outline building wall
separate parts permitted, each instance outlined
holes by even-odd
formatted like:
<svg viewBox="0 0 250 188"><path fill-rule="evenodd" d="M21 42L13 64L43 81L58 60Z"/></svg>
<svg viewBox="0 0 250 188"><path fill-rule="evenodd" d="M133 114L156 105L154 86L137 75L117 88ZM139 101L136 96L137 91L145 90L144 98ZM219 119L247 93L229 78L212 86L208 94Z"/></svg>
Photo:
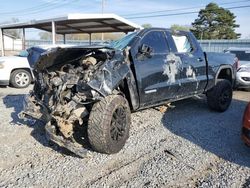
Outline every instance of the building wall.
<svg viewBox="0 0 250 188"><path fill-rule="evenodd" d="M13 48L14 46L14 39L10 37L4 35L4 49L8 50Z"/></svg>
<svg viewBox="0 0 250 188"><path fill-rule="evenodd" d="M21 39L17 39L4 35L4 49L6 50L17 51L22 50L22 41ZM0 45L0 49L1 51L1 47Z"/></svg>

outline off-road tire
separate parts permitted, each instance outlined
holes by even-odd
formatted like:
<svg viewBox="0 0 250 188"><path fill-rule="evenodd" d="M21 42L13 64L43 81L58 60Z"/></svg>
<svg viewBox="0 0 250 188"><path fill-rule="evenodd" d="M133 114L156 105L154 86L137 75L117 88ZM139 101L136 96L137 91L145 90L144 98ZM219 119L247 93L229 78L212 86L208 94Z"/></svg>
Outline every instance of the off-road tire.
<svg viewBox="0 0 250 188"><path fill-rule="evenodd" d="M110 154L119 152L123 147L125 143L129 136L129 130L131 122L131 115L129 105L126 99L119 95L111 95L106 97L102 100L94 104L90 113L88 124L88 138L91 145L94 150L98 152L103 153ZM117 135L119 135L114 132L119 130L121 135L119 139L115 140ZM115 125L119 125L117 129L114 129ZM122 114L119 116L116 114Z"/></svg>
<svg viewBox="0 0 250 188"><path fill-rule="evenodd" d="M31 82L32 78L30 73L27 71L23 69L19 69L14 71L11 73L10 79L10 83L13 87L18 88L25 88L29 86ZM23 79L18 81L17 79L18 75L21 78Z"/></svg>
<svg viewBox="0 0 250 188"><path fill-rule="evenodd" d="M220 80L219 79L215 86L206 93L207 97L207 101L208 105L211 109L219 112L223 112L227 110L231 103L232 97L232 86L230 82L230 81L223 79Z"/></svg>

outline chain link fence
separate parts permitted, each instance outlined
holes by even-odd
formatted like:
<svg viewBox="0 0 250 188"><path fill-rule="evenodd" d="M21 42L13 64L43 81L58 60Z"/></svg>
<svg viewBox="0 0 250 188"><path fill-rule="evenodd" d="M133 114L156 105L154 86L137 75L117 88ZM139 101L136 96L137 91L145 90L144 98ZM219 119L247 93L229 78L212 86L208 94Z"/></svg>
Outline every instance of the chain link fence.
<svg viewBox="0 0 250 188"><path fill-rule="evenodd" d="M25 44L26 48L33 47L31 46L47 45L52 45L52 41L50 40L26 40ZM67 39L66 44L74 45L78 45L83 46L88 45L90 44L89 40L68 40ZM100 44L104 41L100 40L92 40L91 43L91 45ZM63 44L63 41L60 41L60 40L55 43L59 44Z"/></svg>
<svg viewBox="0 0 250 188"><path fill-rule="evenodd" d="M203 50L207 52L222 52L230 47L249 47L250 49L250 39L238 39L236 40L200 40L198 41L200 44ZM27 48L34 46L43 45L48 45L52 44L52 41L50 40L26 40L25 45L26 49ZM89 40L67 40L66 43L68 44L84 46L85 45L89 45ZM12 43L15 45L12 45L13 49L7 48L9 49L5 49L8 55L9 54L13 54L10 52L14 52L16 53L21 50L22 46L22 44L20 43ZM94 40L90 42L93 45L100 44L104 43L100 40ZM63 44L63 41L57 41L57 44Z"/></svg>
<svg viewBox="0 0 250 188"><path fill-rule="evenodd" d="M203 50L207 52L222 52L230 47L249 47L250 49L250 39L238 39L236 40L200 40L198 41L200 44ZM49 41L43 40L27 40L26 43L26 48L33 46L41 45L45 45L52 44L52 42L48 40ZM67 40L67 44L80 45L89 45L89 41L87 40ZM94 40L90 43L93 45L94 44L100 44L103 42L100 40ZM59 44L63 44L63 41L58 41L57 43Z"/></svg>
<svg viewBox="0 0 250 188"><path fill-rule="evenodd" d="M203 50L207 52L222 52L230 47L237 47L241 48L246 47L250 48L250 39L238 39L236 40L200 40L198 41L200 44Z"/></svg>

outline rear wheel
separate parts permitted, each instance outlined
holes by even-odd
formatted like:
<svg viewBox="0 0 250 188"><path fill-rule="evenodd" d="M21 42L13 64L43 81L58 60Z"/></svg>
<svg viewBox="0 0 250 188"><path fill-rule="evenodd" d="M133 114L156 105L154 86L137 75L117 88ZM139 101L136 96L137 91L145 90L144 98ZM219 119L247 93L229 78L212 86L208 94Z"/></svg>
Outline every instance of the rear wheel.
<svg viewBox="0 0 250 188"><path fill-rule="evenodd" d="M111 95L106 97L102 100L94 104L90 114L88 125L88 135L89 141L94 150L98 151L98 152L110 154L119 152L124 146L126 141L129 136L129 130L131 121L130 112L129 106L127 100L123 97L119 95Z"/></svg>
<svg viewBox="0 0 250 188"><path fill-rule="evenodd" d="M245 88L245 92L246 91L250 92L250 88Z"/></svg>
<svg viewBox="0 0 250 188"><path fill-rule="evenodd" d="M208 106L213 110L220 111L218 112L223 112L226 110L227 110L231 103L232 97L232 86L230 82L228 80L222 79L223 80L219 80L216 84L211 90L207 91L207 98Z"/></svg>
<svg viewBox="0 0 250 188"><path fill-rule="evenodd" d="M31 82L31 75L28 71L21 69L17 69L19 70L16 70L11 73L10 82L13 87L19 88L23 88L28 87Z"/></svg>

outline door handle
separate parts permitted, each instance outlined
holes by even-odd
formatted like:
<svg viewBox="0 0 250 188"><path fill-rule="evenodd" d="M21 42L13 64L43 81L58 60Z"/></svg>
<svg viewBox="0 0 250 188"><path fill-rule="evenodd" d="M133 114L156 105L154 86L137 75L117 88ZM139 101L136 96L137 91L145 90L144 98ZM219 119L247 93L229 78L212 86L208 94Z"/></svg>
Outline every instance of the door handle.
<svg viewBox="0 0 250 188"><path fill-rule="evenodd" d="M198 62L202 62L204 60L202 58L198 58L197 60Z"/></svg>
<svg viewBox="0 0 250 188"><path fill-rule="evenodd" d="M173 64L177 61L174 60L172 60L170 61L167 62Z"/></svg>

